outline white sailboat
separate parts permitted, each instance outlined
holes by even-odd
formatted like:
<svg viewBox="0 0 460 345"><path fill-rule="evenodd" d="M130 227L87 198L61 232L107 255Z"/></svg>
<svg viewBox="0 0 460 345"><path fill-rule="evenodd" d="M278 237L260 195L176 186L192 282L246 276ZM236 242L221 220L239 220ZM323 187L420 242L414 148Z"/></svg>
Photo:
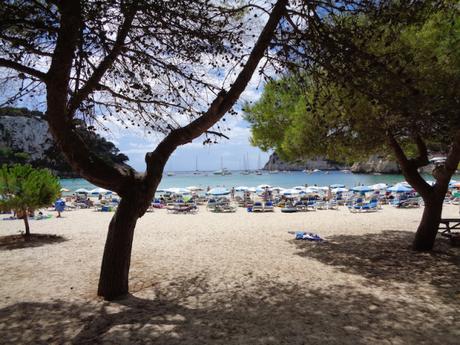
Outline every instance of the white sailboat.
<svg viewBox="0 0 460 345"><path fill-rule="evenodd" d="M195 167L195 171L192 173L195 175L199 175L200 173L198 169L198 158L196 155L196 160L195 164L196 162Z"/></svg>
<svg viewBox="0 0 460 345"><path fill-rule="evenodd" d="M260 169L260 153L258 156L257 170L255 172L256 175L262 175L262 171Z"/></svg>
<svg viewBox="0 0 460 345"><path fill-rule="evenodd" d="M243 155L243 170L239 173L242 175L248 175L250 174L250 170L248 168L248 160L247 153L244 157Z"/></svg>
<svg viewBox="0 0 460 345"><path fill-rule="evenodd" d="M229 170L223 167L223 159L221 156L221 169L213 172L214 175L222 175L220 176L230 175L232 174Z"/></svg>

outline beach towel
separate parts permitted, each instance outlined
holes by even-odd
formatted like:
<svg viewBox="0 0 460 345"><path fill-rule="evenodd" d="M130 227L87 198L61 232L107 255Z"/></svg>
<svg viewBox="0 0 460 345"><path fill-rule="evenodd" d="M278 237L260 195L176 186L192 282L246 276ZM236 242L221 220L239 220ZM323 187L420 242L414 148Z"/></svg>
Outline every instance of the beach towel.
<svg viewBox="0 0 460 345"><path fill-rule="evenodd" d="M318 241L323 241L323 240L319 235L312 233L304 232L300 231L296 231L295 234L295 239L298 240Z"/></svg>

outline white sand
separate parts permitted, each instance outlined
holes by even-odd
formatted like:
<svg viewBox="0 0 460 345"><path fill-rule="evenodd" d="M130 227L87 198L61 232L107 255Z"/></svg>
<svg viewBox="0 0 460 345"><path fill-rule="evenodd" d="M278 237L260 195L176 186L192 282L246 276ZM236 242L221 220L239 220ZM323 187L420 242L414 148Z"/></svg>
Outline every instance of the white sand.
<svg viewBox="0 0 460 345"><path fill-rule="evenodd" d="M113 214L84 210L63 213L65 218L31 221L31 232L62 235L67 241L11 250L0 247L1 282L0 290L0 343L60 343L252 344L458 344L460 337L460 249L451 247L446 240L438 239L434 254L416 254L408 249L423 209L396 209L386 206L378 213L352 214L342 207L339 211L321 211L283 215L278 208L274 214L251 214L240 208L236 214L213 214L202 208L197 215L174 215L162 210L147 214L137 223L131 263L130 288L134 296L119 302L106 303L95 297L99 271L108 223ZM327 239L327 243L307 243L295 240L287 231L312 231ZM0 221L0 236L15 234L24 227L22 221ZM459 217L459 206L445 206L444 217Z"/></svg>

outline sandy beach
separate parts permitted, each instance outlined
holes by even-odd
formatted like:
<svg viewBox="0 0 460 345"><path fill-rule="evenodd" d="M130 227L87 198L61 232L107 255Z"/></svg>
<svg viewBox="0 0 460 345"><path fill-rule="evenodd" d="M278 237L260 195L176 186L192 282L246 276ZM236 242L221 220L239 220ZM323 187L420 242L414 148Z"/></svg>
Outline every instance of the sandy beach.
<svg viewBox="0 0 460 345"><path fill-rule="evenodd" d="M283 215L278 208L274 214L253 214L239 208L235 214L213 214L202 208L197 215L175 215L159 209L139 219L135 234L130 275L131 296L118 302L106 302L96 297L98 276L108 224L113 214L84 210L65 212L62 219L31 221L31 233L58 235L62 238L16 246L0 247L1 282L0 287L0 343L11 344L287 344L458 344L460 337L460 248L451 247L447 240L438 237L435 252L428 254L413 253L409 248L423 209L398 209L383 205L383 211L365 214L352 214L345 208ZM288 231L313 231L327 240L323 243L296 241ZM0 236L17 234L23 227L22 221L0 221ZM459 217L459 206L446 205L443 217Z"/></svg>

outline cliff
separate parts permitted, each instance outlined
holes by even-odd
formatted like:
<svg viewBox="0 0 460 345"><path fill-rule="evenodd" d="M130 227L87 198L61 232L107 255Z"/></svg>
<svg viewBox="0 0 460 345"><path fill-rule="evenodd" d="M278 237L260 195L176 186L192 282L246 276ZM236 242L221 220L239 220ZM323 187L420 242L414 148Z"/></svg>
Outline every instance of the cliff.
<svg viewBox="0 0 460 345"><path fill-rule="evenodd" d="M284 161L274 152L269 158L269 160L262 169L265 170L277 170L284 171L282 170L293 171L312 170L316 169L323 170L337 170L348 169L350 167L345 164L321 158L313 159L302 160L298 160L293 162L288 162Z"/></svg>
<svg viewBox="0 0 460 345"><path fill-rule="evenodd" d="M293 171L312 170L316 169L323 170L336 170L349 169L355 173L400 173L400 169L396 162L389 160L384 157L373 155L367 161L361 162L356 162L350 166L346 164L329 160L323 158L319 158L311 160L298 160L294 162L288 162L284 161L274 152L270 157L268 162L264 165L264 170L284 170Z"/></svg>
<svg viewBox="0 0 460 345"><path fill-rule="evenodd" d="M48 125L42 113L21 108L0 108L0 165L6 163L27 163L33 166L43 168L48 168L57 175L63 177L78 177L72 170L57 147L48 129ZM120 153L113 143L109 142L94 132L88 130L84 122L79 122L77 130L94 152L108 159L121 163L127 161L128 157Z"/></svg>
<svg viewBox="0 0 460 345"><path fill-rule="evenodd" d="M376 155L371 155L367 161L361 162L355 162L352 166L350 170L354 173L374 173L395 174L399 174L401 171L398 164L394 161L392 161L385 157Z"/></svg>

